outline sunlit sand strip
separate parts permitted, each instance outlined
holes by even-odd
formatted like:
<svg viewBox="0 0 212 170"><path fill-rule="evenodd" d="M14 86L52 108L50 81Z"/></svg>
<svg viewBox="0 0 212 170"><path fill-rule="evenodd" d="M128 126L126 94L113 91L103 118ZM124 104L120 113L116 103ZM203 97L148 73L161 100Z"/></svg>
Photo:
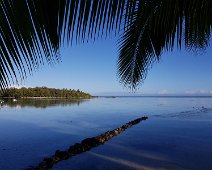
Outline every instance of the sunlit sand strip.
<svg viewBox="0 0 212 170"><path fill-rule="evenodd" d="M62 151L57 150L53 156L46 158L43 159L43 160L38 166L34 167L32 166L27 168L27 170L44 170L52 168L54 165L61 161L66 160L78 154L88 151L94 147L96 147L103 144L114 137L118 135L122 132L131 127L139 123L144 120L148 119L148 117L143 117L136 119L127 123L120 127L110 131L108 131L100 135L95 137L89 138L84 139L81 143L77 143L74 145L70 146L68 150Z"/></svg>
<svg viewBox="0 0 212 170"><path fill-rule="evenodd" d="M165 161L169 162L167 161L172 162L169 159L169 157L167 157L164 155L156 152L152 152L144 150L139 150L139 153L138 150L130 148L129 148L126 146L119 145L115 144L111 144L108 146L115 148L117 148L127 154L131 156L135 156L140 157L147 159L149 159L159 161Z"/></svg>
<svg viewBox="0 0 212 170"><path fill-rule="evenodd" d="M118 158L112 157L107 156L94 153L89 153L100 158L116 163L122 165L135 169L140 170L155 170L154 168L142 165L131 161Z"/></svg>
<svg viewBox="0 0 212 170"><path fill-rule="evenodd" d="M128 167L131 169L140 170L170 170L168 169L175 170L187 170L176 163L174 162L169 161L164 159L160 159L160 158L150 154L145 155L147 154L138 153L139 156L141 156L142 162L134 162L134 161L121 158L114 157L105 155L92 152L90 152L88 153L99 158L103 159L107 161L111 161L113 163L118 164L123 166ZM146 159L150 159L150 162L145 160ZM160 161L162 161L157 163L158 159ZM128 154L127 152L126 150L126 154ZM136 151L132 151L135 152L136 154ZM130 156L132 155L127 155ZM153 161L155 160L156 162Z"/></svg>

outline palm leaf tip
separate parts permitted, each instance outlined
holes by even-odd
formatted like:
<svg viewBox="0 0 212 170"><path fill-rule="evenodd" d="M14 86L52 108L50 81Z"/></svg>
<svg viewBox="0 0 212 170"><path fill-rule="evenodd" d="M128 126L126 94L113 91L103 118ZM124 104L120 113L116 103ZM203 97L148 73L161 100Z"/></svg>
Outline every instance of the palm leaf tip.
<svg viewBox="0 0 212 170"><path fill-rule="evenodd" d="M164 0L142 1L135 1L128 1L128 5L126 8L126 13L124 31L120 40L118 67L118 74L122 83L126 86L128 86L133 89L143 82L146 77L147 73L155 61L159 61L163 51L172 50L177 44L179 47L184 46L188 49L196 50L197 49L201 50L207 47L209 43L211 31L212 5L212 1L206 0L202 1L198 0L183 1L183 0L168 1Z"/></svg>

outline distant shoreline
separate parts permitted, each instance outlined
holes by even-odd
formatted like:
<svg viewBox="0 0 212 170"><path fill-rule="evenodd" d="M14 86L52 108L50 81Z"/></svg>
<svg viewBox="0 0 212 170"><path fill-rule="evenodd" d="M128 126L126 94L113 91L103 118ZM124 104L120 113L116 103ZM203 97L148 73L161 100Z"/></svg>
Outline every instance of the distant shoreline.
<svg viewBox="0 0 212 170"><path fill-rule="evenodd" d="M212 95L193 95L195 96L189 95L143 95L145 96L140 95L136 96L137 95L133 96L128 95L130 96L107 96L101 95L103 96L95 96L93 97L106 98L126 98L124 97L131 98L137 98L135 97L140 98L212 98Z"/></svg>
<svg viewBox="0 0 212 170"><path fill-rule="evenodd" d="M74 98L68 97L70 98L62 97L23 97L19 98L11 97L0 97L0 99L18 99L16 100L21 99L87 99L96 98L93 96L89 97L72 97Z"/></svg>

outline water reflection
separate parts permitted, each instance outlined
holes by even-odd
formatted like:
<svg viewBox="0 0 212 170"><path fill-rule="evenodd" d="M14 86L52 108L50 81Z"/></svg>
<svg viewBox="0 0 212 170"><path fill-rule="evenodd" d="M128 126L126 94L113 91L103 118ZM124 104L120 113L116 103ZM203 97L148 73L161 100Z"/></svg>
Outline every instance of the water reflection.
<svg viewBox="0 0 212 170"><path fill-rule="evenodd" d="M43 108L51 107L56 106L71 106L76 105L78 106L84 102L88 101L88 99L74 99L70 100L64 99L25 99L13 100L9 99L1 102L0 105L2 107L19 107L23 108L26 107Z"/></svg>

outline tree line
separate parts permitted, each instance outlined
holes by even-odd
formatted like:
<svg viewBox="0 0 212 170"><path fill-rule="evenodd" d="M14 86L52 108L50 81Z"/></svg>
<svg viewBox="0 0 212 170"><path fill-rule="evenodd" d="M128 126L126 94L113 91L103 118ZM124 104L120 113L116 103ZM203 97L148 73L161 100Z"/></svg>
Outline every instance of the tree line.
<svg viewBox="0 0 212 170"><path fill-rule="evenodd" d="M9 88L1 93L0 96L2 98L28 98L32 97L49 98L91 98L91 95L88 93L83 92L78 89L79 90L70 89L62 88L64 89L49 88L45 87L41 87L29 88L23 87L21 88Z"/></svg>

